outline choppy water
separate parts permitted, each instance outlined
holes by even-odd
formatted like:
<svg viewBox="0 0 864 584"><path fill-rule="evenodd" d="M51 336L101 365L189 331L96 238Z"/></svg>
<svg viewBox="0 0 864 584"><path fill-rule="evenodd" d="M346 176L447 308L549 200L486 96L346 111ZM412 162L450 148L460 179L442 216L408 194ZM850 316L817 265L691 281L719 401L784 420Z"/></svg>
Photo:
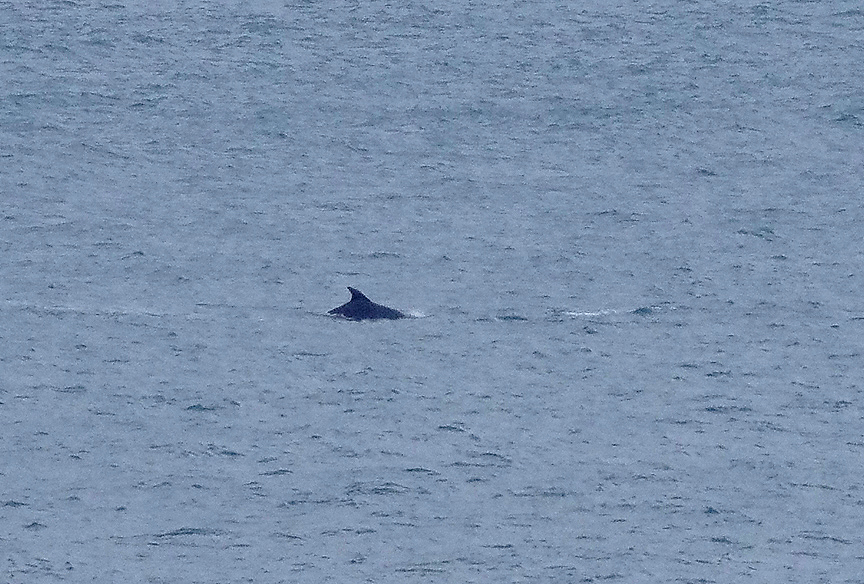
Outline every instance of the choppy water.
<svg viewBox="0 0 864 584"><path fill-rule="evenodd" d="M861 294L864 136L864 13L856 2L454 3L234 3L8 2L0 4L0 544L2 581L195 582L862 582L864 518ZM358 287L374 300L422 317L385 323L352 323L324 316L348 298L345 285Z"/></svg>

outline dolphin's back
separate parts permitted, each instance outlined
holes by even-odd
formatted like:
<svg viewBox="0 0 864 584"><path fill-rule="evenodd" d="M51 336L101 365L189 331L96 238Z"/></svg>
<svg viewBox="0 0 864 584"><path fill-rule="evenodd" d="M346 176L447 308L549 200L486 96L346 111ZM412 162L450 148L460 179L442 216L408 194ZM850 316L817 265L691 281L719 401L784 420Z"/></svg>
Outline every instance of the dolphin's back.
<svg viewBox="0 0 864 584"><path fill-rule="evenodd" d="M388 319L392 320L404 318L406 315L399 311L373 302L366 297L363 293L353 287L347 287L352 296L349 302L329 311L328 314L339 315L351 320L378 319Z"/></svg>

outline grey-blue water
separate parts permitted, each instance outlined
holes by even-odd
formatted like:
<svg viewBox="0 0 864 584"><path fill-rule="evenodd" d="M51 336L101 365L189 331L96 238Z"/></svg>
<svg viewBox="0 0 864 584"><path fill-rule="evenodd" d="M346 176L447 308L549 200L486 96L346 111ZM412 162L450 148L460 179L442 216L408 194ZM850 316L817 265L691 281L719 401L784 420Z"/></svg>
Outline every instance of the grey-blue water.
<svg viewBox="0 0 864 584"><path fill-rule="evenodd" d="M514 582L864 582L864 311L861 292L864 275L864 11L857 1L461 2L0 2L0 582L93 582L503 583ZM415 318L389 322L348 322L325 314L348 299L348 284Z"/></svg>

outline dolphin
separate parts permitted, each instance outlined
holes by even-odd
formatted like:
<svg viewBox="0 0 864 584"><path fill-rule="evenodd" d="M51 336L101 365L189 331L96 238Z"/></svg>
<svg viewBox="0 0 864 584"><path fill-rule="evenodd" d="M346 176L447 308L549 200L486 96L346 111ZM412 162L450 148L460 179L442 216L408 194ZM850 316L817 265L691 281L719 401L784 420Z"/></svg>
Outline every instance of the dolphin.
<svg viewBox="0 0 864 584"><path fill-rule="evenodd" d="M377 319L391 319L391 320L408 317L400 311L372 302L361 291L351 287L347 287L351 294L351 300L347 303L328 311L328 314L339 315L350 320Z"/></svg>

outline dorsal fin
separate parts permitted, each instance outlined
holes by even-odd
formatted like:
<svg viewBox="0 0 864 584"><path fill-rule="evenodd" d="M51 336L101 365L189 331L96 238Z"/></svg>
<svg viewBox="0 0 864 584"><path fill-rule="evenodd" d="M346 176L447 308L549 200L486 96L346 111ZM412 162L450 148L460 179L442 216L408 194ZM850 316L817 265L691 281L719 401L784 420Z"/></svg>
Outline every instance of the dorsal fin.
<svg viewBox="0 0 864 584"><path fill-rule="evenodd" d="M363 293L356 289L349 286L348 289L351 294L351 301L360 300L369 300Z"/></svg>

